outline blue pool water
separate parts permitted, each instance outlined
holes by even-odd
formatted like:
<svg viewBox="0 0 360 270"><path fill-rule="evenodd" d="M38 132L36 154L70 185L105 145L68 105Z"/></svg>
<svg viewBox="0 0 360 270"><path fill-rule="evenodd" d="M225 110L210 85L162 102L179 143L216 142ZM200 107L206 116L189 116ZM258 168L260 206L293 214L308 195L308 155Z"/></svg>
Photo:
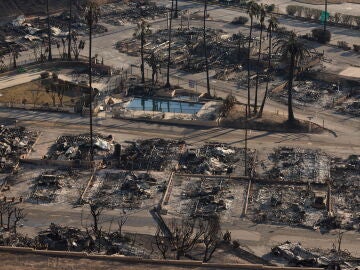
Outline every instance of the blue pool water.
<svg viewBox="0 0 360 270"><path fill-rule="evenodd" d="M141 98L134 98L126 107L127 109L139 111L153 111L179 113L194 114L198 112L202 108L203 104L199 103L180 101L176 101L163 99Z"/></svg>

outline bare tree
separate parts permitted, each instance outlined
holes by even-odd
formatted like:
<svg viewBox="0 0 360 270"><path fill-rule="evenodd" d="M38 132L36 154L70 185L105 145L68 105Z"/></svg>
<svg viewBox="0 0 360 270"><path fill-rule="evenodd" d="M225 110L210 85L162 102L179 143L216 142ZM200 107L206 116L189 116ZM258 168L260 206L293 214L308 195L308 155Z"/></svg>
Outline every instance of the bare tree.
<svg viewBox="0 0 360 270"><path fill-rule="evenodd" d="M6 212L6 202L2 201L0 201L0 227L2 228L4 226L3 219L4 215Z"/></svg>
<svg viewBox="0 0 360 270"><path fill-rule="evenodd" d="M123 212L117 222L118 224L118 228L120 229L118 229L120 236L121 238L122 236L122 231L123 227L126 223L128 219L128 216L126 216L126 213L124 209L123 208Z"/></svg>
<svg viewBox="0 0 360 270"><path fill-rule="evenodd" d="M155 86L158 80L158 75L159 71L161 74L161 70L160 66L161 60L160 55L153 51L149 54L151 55L145 59L146 63L151 67L152 71L152 84Z"/></svg>
<svg viewBox="0 0 360 270"><path fill-rule="evenodd" d="M26 213L25 213L23 208L15 208L14 211L14 224L13 228L15 235L17 232L17 224L26 217Z"/></svg>
<svg viewBox="0 0 360 270"><path fill-rule="evenodd" d="M11 218L15 210L15 207L14 209L13 204L9 203L6 204L7 221L7 229L9 232L10 228L11 222L10 224Z"/></svg>
<svg viewBox="0 0 360 270"><path fill-rule="evenodd" d="M169 241L172 248L176 253L176 259L178 260L187 253L193 249L195 245L204 233L204 227L200 222L198 228L196 228L196 220L190 219L184 219L180 221L173 219L170 224L169 229L171 233L171 237L169 237Z"/></svg>
<svg viewBox="0 0 360 270"><path fill-rule="evenodd" d="M93 202L89 202L90 212L91 215L93 220L93 230L95 235L97 235L99 232L99 223L100 217L102 213L105 209L104 204L97 202L91 201Z"/></svg>
<svg viewBox="0 0 360 270"><path fill-rule="evenodd" d="M208 219L205 226L203 237L203 241L205 248L203 260L203 262L207 262L209 261L216 250L220 242L221 236L220 218L219 216L215 214Z"/></svg>
<svg viewBox="0 0 360 270"><path fill-rule="evenodd" d="M71 37L71 38L73 42L71 44L71 49L75 58L75 60L78 60L81 51L84 50L85 46L85 41L83 40L79 40L78 37L78 33L75 31L73 31Z"/></svg>
<svg viewBox="0 0 360 270"><path fill-rule="evenodd" d="M33 105L34 109L39 101L41 94L39 90L33 90L32 89L31 94Z"/></svg>
<svg viewBox="0 0 360 270"><path fill-rule="evenodd" d="M159 227L158 226L155 236L155 243L158 249L162 255L163 259L167 259L167 252L169 251L170 245L168 237L167 238Z"/></svg>

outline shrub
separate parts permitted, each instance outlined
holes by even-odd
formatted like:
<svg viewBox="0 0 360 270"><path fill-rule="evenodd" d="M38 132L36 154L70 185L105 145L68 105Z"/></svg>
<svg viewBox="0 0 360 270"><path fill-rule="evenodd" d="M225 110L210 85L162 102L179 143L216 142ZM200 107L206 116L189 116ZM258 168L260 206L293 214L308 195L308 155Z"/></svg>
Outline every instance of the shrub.
<svg viewBox="0 0 360 270"><path fill-rule="evenodd" d="M237 25L242 25L246 24L249 20L249 18L244 16L238 16L240 17L235 17L232 21L231 23Z"/></svg>
<svg viewBox="0 0 360 270"><path fill-rule="evenodd" d="M360 52L360 45L354 44L353 43L353 48L355 52Z"/></svg>
<svg viewBox="0 0 360 270"><path fill-rule="evenodd" d="M294 16L297 11L297 6L292 5L288 5L286 8L286 11L288 15L293 16Z"/></svg>
<svg viewBox="0 0 360 270"><path fill-rule="evenodd" d="M325 32L323 29L317 28L312 30L312 35L315 40L321 43L328 43L331 39L331 35L330 31L326 30Z"/></svg>
<svg viewBox="0 0 360 270"><path fill-rule="evenodd" d="M360 16L354 16L354 21L356 24L356 25L360 27Z"/></svg>
<svg viewBox="0 0 360 270"><path fill-rule="evenodd" d="M275 4L271 4L266 6L266 11L269 13L274 11L275 9Z"/></svg>

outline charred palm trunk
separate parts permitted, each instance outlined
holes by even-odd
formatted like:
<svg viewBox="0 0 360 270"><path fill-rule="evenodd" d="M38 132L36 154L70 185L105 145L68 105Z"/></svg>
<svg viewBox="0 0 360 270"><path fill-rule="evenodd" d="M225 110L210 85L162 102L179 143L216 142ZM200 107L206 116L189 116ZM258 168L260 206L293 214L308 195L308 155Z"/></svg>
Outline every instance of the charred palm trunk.
<svg viewBox="0 0 360 270"><path fill-rule="evenodd" d="M71 40L72 24L72 0L69 0L69 13L70 11L69 17L68 34L68 59L71 59Z"/></svg>
<svg viewBox="0 0 360 270"><path fill-rule="evenodd" d="M94 159L93 137L93 111L92 107L93 99L92 78L92 30L93 24L94 23L90 22L89 27L90 28L89 31L89 80L90 100L90 118L89 116L90 122L90 161L93 161ZM92 16L93 11L91 8L90 11L90 19Z"/></svg>
<svg viewBox="0 0 360 270"><path fill-rule="evenodd" d="M178 18L178 0L175 0L175 5L174 18Z"/></svg>
<svg viewBox="0 0 360 270"><path fill-rule="evenodd" d="M141 76L142 76L141 80L144 85L145 81L145 75L144 58L144 47L145 39L143 29L141 32L141 47L140 51L141 57Z"/></svg>
<svg viewBox="0 0 360 270"><path fill-rule="evenodd" d="M248 79L247 100L247 113L249 117L250 115L250 60L251 50L252 32L253 22L253 18L254 17L250 16L250 31L248 45L248 59L247 63Z"/></svg>
<svg viewBox="0 0 360 270"><path fill-rule="evenodd" d="M49 5L49 0L46 1L47 16L47 20L48 34L48 60L51 61L52 61L52 56L51 39L51 31L50 22Z"/></svg>
<svg viewBox="0 0 360 270"><path fill-rule="evenodd" d="M291 55L290 64L290 68L288 86L288 122L290 123L294 122L295 119L294 116L292 102L292 92L294 75L295 63L295 55Z"/></svg>
<svg viewBox="0 0 360 270"><path fill-rule="evenodd" d="M206 76L207 88L207 92L208 96L211 96L210 89L209 72L208 55L207 49L206 30L206 25L207 7L207 0L205 0L204 4L204 8L203 29L203 34L204 50L205 62Z"/></svg>
<svg viewBox="0 0 360 270"><path fill-rule="evenodd" d="M268 58L268 62L267 75L266 86L264 95L261 106L259 112L259 117L261 117L263 112L264 107L268 92L269 82L270 77L271 63L272 45L272 30L270 30L269 33L269 41Z"/></svg>
<svg viewBox="0 0 360 270"><path fill-rule="evenodd" d="M172 20L174 4L174 0L172 0L171 8L170 12L169 21L169 35L168 39L169 39L168 51L167 76L167 81L165 85L165 87L166 87L170 88L171 84L170 83L170 69L171 55L171 51L172 33Z"/></svg>
<svg viewBox="0 0 360 270"><path fill-rule="evenodd" d="M257 62L257 70L255 94L254 109L254 113L257 113L258 94L259 80L259 69L261 53L262 45L263 25L264 26L262 22L261 24L260 37L259 50Z"/></svg>

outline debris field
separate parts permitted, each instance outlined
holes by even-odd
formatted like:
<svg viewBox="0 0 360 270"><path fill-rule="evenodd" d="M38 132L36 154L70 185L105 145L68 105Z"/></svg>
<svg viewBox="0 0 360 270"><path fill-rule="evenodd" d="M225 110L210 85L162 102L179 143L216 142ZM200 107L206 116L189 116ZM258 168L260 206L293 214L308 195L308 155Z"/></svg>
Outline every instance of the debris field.
<svg viewBox="0 0 360 270"><path fill-rule="evenodd" d="M32 149L32 147L36 141L37 137L39 136L39 132L35 131L28 130L23 127L10 127L0 126L0 173L9 173L15 170L19 163L20 158L24 155L28 154Z"/></svg>

